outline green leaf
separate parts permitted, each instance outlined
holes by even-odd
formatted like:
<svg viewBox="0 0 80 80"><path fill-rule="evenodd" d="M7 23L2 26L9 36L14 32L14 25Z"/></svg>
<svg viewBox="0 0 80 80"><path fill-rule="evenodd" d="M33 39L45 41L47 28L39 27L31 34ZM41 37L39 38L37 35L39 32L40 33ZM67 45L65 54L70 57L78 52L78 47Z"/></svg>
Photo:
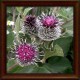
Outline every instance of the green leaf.
<svg viewBox="0 0 80 80"><path fill-rule="evenodd" d="M66 15L67 15L65 11L62 9L61 10L59 13L59 16L64 17L62 18L68 19Z"/></svg>
<svg viewBox="0 0 80 80"><path fill-rule="evenodd" d="M14 69L13 67L13 70L8 73L50 73L50 71L49 71L44 67L39 67L35 65L30 65L23 67L21 67L17 65L17 67L16 65Z"/></svg>
<svg viewBox="0 0 80 80"><path fill-rule="evenodd" d="M65 57L66 55L67 57L69 49L73 38L70 36L68 37L66 37L60 38L54 41L53 45L54 45L58 44L62 49Z"/></svg>
<svg viewBox="0 0 80 80"><path fill-rule="evenodd" d="M69 37L67 36L72 36L73 38L73 31L71 30L66 30L65 34L62 36Z"/></svg>
<svg viewBox="0 0 80 80"><path fill-rule="evenodd" d="M15 69L14 73L32 73L32 72L36 66L37 65L27 65L29 66L21 67L21 69L19 65L16 70Z"/></svg>
<svg viewBox="0 0 80 80"><path fill-rule="evenodd" d="M70 21L63 25L62 27L68 29L68 30L72 30L73 32L73 21L74 20Z"/></svg>
<svg viewBox="0 0 80 80"><path fill-rule="evenodd" d="M7 72L10 73L14 73L14 72L22 69L23 68L16 63L15 59L10 59L9 61L8 59L7 66Z"/></svg>
<svg viewBox="0 0 80 80"><path fill-rule="evenodd" d="M58 45L56 44L53 49L53 51L48 50L48 48L45 52L45 54L44 58L46 59L52 56L62 56L63 58L64 54L62 48Z"/></svg>
<svg viewBox="0 0 80 80"><path fill-rule="evenodd" d="M71 30L67 30L67 32L69 35L73 35L73 31Z"/></svg>
<svg viewBox="0 0 80 80"><path fill-rule="evenodd" d="M69 19L73 17L73 12L74 14L73 9L73 7L69 7L65 10L67 11L67 15L69 18Z"/></svg>
<svg viewBox="0 0 80 80"><path fill-rule="evenodd" d="M15 71L18 71L22 69L22 67L18 65L17 65L14 67L9 71L7 72L10 73L15 73Z"/></svg>
<svg viewBox="0 0 80 80"><path fill-rule="evenodd" d="M62 17L65 21L65 19L68 20L72 18L73 16L73 8L71 7L67 8L61 8L58 13L60 17Z"/></svg>
<svg viewBox="0 0 80 80"><path fill-rule="evenodd" d="M8 60L7 64L7 68L11 67L14 63L15 65L15 60L13 59L9 59L11 60Z"/></svg>
<svg viewBox="0 0 80 80"><path fill-rule="evenodd" d="M24 16L26 16L26 14L33 8L30 7L28 8L26 8L23 13Z"/></svg>
<svg viewBox="0 0 80 80"><path fill-rule="evenodd" d="M34 68L31 73L52 73L44 67L34 67Z"/></svg>
<svg viewBox="0 0 80 80"><path fill-rule="evenodd" d="M23 7L16 7L16 9L20 14L22 11Z"/></svg>
<svg viewBox="0 0 80 80"><path fill-rule="evenodd" d="M54 55L52 56L64 56L64 54L62 48L58 45L56 44L54 47Z"/></svg>
<svg viewBox="0 0 80 80"><path fill-rule="evenodd" d="M12 15L12 10L11 12L12 8L13 7L7 7L7 14L11 13Z"/></svg>
<svg viewBox="0 0 80 80"><path fill-rule="evenodd" d="M11 34L12 31L12 26L8 26L7 29Z"/></svg>
<svg viewBox="0 0 80 80"><path fill-rule="evenodd" d="M47 59L49 60L47 62L49 63L45 63L42 67L40 67L36 65L30 65L23 67L22 67L18 65L17 64L14 68L13 66L13 70L12 68L8 73L60 73L64 72L64 73L68 71L65 71L69 68L71 68L71 65L69 61L67 61L69 60L63 57L52 57ZM7 65L7 69L15 64L15 60L12 60L8 61Z"/></svg>
<svg viewBox="0 0 80 80"><path fill-rule="evenodd" d="M24 20L22 19L20 19L20 27L22 28L24 25Z"/></svg>
<svg viewBox="0 0 80 80"><path fill-rule="evenodd" d="M17 65L15 65L15 59L12 59L8 61L8 63L7 63L7 71L8 73L50 73L50 71L48 71L45 67L39 67L37 65L28 65L29 66L21 67L21 66L19 66L18 64ZM8 71L9 68L13 66L14 66L11 70ZM14 65L15 65L15 66Z"/></svg>
<svg viewBox="0 0 80 80"><path fill-rule="evenodd" d="M20 28L20 14L19 14L16 20L15 25L15 29L14 29L17 34L15 35L18 35Z"/></svg>
<svg viewBox="0 0 80 80"><path fill-rule="evenodd" d="M9 32L11 33L7 34L7 47L11 47L13 44L14 37L14 33L13 32Z"/></svg>
<svg viewBox="0 0 80 80"><path fill-rule="evenodd" d="M71 64L67 58L59 56L54 56L56 57L50 57L47 61L47 63L45 63L44 67L53 73L63 73L61 72L67 69L67 68L71 68L72 67Z"/></svg>
<svg viewBox="0 0 80 80"><path fill-rule="evenodd" d="M8 60L7 64L7 72L10 72L12 70L8 70L8 69L14 65L15 63L15 59L11 59L9 60Z"/></svg>
<svg viewBox="0 0 80 80"><path fill-rule="evenodd" d="M64 73L69 74L73 73L73 69L72 68L68 68L61 73Z"/></svg>
<svg viewBox="0 0 80 80"><path fill-rule="evenodd" d="M18 64L17 65L15 65L15 59L12 59L8 61L8 63L7 63L7 71L8 71L8 73L31 73L32 70L34 69L35 65L29 65L29 66L21 67L21 66L19 66ZM13 66L14 66L11 70L8 71L9 68ZM15 66L14 66L15 65Z"/></svg>
<svg viewBox="0 0 80 80"><path fill-rule="evenodd" d="M44 67L38 67L37 70L38 71L34 73L52 73Z"/></svg>

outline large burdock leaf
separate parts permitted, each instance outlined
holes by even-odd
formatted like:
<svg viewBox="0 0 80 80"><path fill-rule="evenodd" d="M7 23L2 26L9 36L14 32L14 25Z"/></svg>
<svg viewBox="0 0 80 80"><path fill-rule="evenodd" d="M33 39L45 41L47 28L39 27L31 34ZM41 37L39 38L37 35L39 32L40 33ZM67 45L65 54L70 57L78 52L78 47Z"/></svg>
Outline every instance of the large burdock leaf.
<svg viewBox="0 0 80 80"><path fill-rule="evenodd" d="M35 67L33 71L31 72L34 73L52 73L50 71L43 66L41 67Z"/></svg>
<svg viewBox="0 0 80 80"><path fill-rule="evenodd" d="M12 73L52 73L44 67L39 67L35 65L28 65L30 66L26 66L22 68L21 69L18 65L17 69L15 68L13 68L17 70Z"/></svg>
<svg viewBox="0 0 80 80"><path fill-rule="evenodd" d="M54 41L53 45L59 44L58 45L63 49L64 55L65 56L67 56L68 52L69 51L72 40L72 37L70 36L68 37L66 37L60 38Z"/></svg>
<svg viewBox="0 0 80 80"><path fill-rule="evenodd" d="M53 49L53 51L46 49L44 58L46 59L52 56L62 56L63 58L64 54L62 48L58 45L56 44Z"/></svg>
<svg viewBox="0 0 80 80"><path fill-rule="evenodd" d="M67 68L67 69L63 71L63 73L69 74L73 73L73 69L71 68Z"/></svg>
<svg viewBox="0 0 80 80"><path fill-rule="evenodd" d="M36 65L27 65L29 66L21 67L21 69L19 65L17 69L17 70L14 71L14 73L32 73L33 70L37 70L35 69ZM14 69L15 69L15 68L14 67Z"/></svg>
<svg viewBox="0 0 80 80"><path fill-rule="evenodd" d="M64 54L62 48L58 45L56 44L54 47L54 56L64 56Z"/></svg>
<svg viewBox="0 0 80 80"><path fill-rule="evenodd" d="M59 56L53 56L55 57L50 57L47 61L47 62L44 66L44 67L53 73L63 73L61 72L67 69L67 68L71 68L71 64L67 58Z"/></svg>
<svg viewBox="0 0 80 80"><path fill-rule="evenodd" d="M52 73L44 67L40 67L39 66L37 74L38 73Z"/></svg>
<svg viewBox="0 0 80 80"><path fill-rule="evenodd" d="M51 57L47 59L47 63L43 64L40 68L38 65L30 65L23 67L22 67L18 65L19 64L15 65L15 60L14 59L9 61L8 60L7 67L7 72L10 73L64 73L62 72L67 73L65 72L68 68L69 69L72 71L71 69L72 69L71 65L67 58L62 57L58 56L54 56L56 57ZM71 73L70 71L69 73ZM13 69L10 69L11 68Z"/></svg>
<svg viewBox="0 0 80 80"><path fill-rule="evenodd" d="M38 67L35 65L31 65L23 67L21 67L17 65L17 67L16 65L14 69L13 67L13 70L8 73L52 73L45 68L46 67Z"/></svg>
<svg viewBox="0 0 80 80"><path fill-rule="evenodd" d="M15 59L12 59L8 61L7 66L7 72L10 73L52 73L44 67L45 66L39 67L40 66L33 64L35 65L30 65L23 67L22 67L17 64L16 63Z"/></svg>
<svg viewBox="0 0 80 80"><path fill-rule="evenodd" d="M16 62L15 59L12 59L8 61L7 64L7 72L10 73L30 73L35 69L33 68L37 66L34 65L31 65L23 67L19 66Z"/></svg>

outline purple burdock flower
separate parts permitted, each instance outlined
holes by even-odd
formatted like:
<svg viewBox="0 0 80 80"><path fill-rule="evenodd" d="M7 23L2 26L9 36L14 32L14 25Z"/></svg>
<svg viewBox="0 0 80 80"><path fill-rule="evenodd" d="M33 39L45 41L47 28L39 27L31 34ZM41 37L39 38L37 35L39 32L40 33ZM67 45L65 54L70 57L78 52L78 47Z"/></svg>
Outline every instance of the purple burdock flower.
<svg viewBox="0 0 80 80"><path fill-rule="evenodd" d="M58 24L58 19L53 16L47 16L41 20L42 23L44 27L49 27L47 28L51 27L50 28L56 27L57 22Z"/></svg>
<svg viewBox="0 0 80 80"><path fill-rule="evenodd" d="M23 28L27 30L29 32L36 32L36 17L31 15L28 15L25 17L24 26Z"/></svg>
<svg viewBox="0 0 80 80"><path fill-rule="evenodd" d="M18 64L22 66L27 66L28 65L35 64L36 61L38 57L38 53L37 49L33 46L29 44L25 43L18 45L15 51L16 51L16 59Z"/></svg>
<svg viewBox="0 0 80 80"><path fill-rule="evenodd" d="M32 27L33 26L34 28L35 25L36 17L31 15L27 15L29 16L26 16L24 23L24 26L28 26Z"/></svg>
<svg viewBox="0 0 80 80"><path fill-rule="evenodd" d="M49 15L51 16L47 16L43 15L45 16L40 17L42 18L38 17L41 19L37 19L37 25L39 29L38 30L38 37L42 39L42 40L49 41L54 40L60 37L61 33L61 31L60 27L61 23L59 19L55 16Z"/></svg>

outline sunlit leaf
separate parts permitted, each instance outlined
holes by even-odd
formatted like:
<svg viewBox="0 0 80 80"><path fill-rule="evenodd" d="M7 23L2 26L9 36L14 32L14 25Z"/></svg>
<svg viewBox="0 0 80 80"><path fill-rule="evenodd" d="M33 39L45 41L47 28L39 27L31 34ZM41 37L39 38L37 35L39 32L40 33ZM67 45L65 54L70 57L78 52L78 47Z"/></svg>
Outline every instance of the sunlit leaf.
<svg viewBox="0 0 80 80"><path fill-rule="evenodd" d="M15 29L14 29L17 34L15 35L18 35L20 28L20 14L19 14L16 20L15 25Z"/></svg>
<svg viewBox="0 0 80 80"><path fill-rule="evenodd" d="M58 44L62 49L65 56L67 55L72 41L73 39L73 37L69 36L70 37L66 37L60 38L54 41L53 45Z"/></svg>
<svg viewBox="0 0 80 80"><path fill-rule="evenodd" d="M61 27L66 28L69 30L72 30L73 32L73 20L68 22Z"/></svg>
<svg viewBox="0 0 80 80"><path fill-rule="evenodd" d="M72 36L73 38L73 31L71 30L66 30L65 34L62 36L69 37L67 36Z"/></svg>
<svg viewBox="0 0 80 80"><path fill-rule="evenodd" d="M23 7L16 7L16 9L20 14L22 11Z"/></svg>
<svg viewBox="0 0 80 80"><path fill-rule="evenodd" d="M54 56L64 56L64 54L62 48L58 45L56 44L54 47Z"/></svg>
<svg viewBox="0 0 80 80"><path fill-rule="evenodd" d="M26 14L33 8L30 7L28 8L26 8L23 13L24 16L26 16Z"/></svg>
<svg viewBox="0 0 80 80"><path fill-rule="evenodd" d="M64 56L63 50L62 49L59 45L55 45L53 49L53 51L47 50L45 52L45 57L44 58L46 59L52 56Z"/></svg>

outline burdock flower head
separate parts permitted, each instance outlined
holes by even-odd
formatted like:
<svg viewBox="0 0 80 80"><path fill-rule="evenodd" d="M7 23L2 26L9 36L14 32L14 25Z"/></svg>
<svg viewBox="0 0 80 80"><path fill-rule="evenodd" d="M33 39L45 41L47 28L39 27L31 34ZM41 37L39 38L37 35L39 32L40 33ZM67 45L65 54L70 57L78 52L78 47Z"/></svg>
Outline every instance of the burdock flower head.
<svg viewBox="0 0 80 80"><path fill-rule="evenodd" d="M29 32L36 32L36 17L32 15L27 15L25 18L24 24L24 28Z"/></svg>
<svg viewBox="0 0 80 80"><path fill-rule="evenodd" d="M49 15L47 16L48 15L44 16L39 19L38 18L38 22L40 22L40 24L38 24L39 30L38 29L38 34L39 38L41 38L43 40L49 41L54 40L60 37L61 33L60 24L61 26L61 24L59 20L56 16Z"/></svg>
<svg viewBox="0 0 80 80"><path fill-rule="evenodd" d="M16 51L16 59L18 64L22 66L27 66L28 65L35 64L37 60L38 56L38 52L36 48L32 45L27 43L21 43L23 44L19 44L16 48L15 53Z"/></svg>
<svg viewBox="0 0 80 80"><path fill-rule="evenodd" d="M41 21L43 26L48 28L52 28L56 27L57 22L58 24L58 19L53 16L48 16L44 17Z"/></svg>

